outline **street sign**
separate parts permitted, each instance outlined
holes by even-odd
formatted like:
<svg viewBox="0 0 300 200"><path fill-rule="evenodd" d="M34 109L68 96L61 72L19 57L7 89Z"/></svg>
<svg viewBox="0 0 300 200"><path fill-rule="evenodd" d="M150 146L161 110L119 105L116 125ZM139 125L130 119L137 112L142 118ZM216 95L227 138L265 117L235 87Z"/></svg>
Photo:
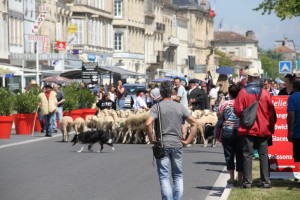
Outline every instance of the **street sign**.
<svg viewBox="0 0 300 200"><path fill-rule="evenodd" d="M64 41L58 41L57 40L56 45L57 50L61 51L62 50L66 50L66 42Z"/></svg>
<svg viewBox="0 0 300 200"><path fill-rule="evenodd" d="M82 81L83 83L87 83L90 88L92 88L98 84L98 68L97 63L83 63L82 66Z"/></svg>
<svg viewBox="0 0 300 200"><path fill-rule="evenodd" d="M292 73L292 62L290 61L279 61L279 73L281 74L285 74Z"/></svg>
<svg viewBox="0 0 300 200"><path fill-rule="evenodd" d="M69 50L69 53L72 54L77 54L75 55L80 54L82 53L82 51L77 49L72 49L74 50Z"/></svg>
<svg viewBox="0 0 300 200"><path fill-rule="evenodd" d="M292 143L288 142L287 135L288 128L287 123L287 100L288 96L272 96L272 102L275 108L277 119L275 126L275 132L272 136L273 145L269 146L268 153L269 160L270 166L270 178L294 179L295 178L300 179L300 172L298 163L294 162L293 155L293 150Z"/></svg>
<svg viewBox="0 0 300 200"><path fill-rule="evenodd" d="M67 29L70 34L73 34L78 30L76 25L72 24L71 23Z"/></svg>

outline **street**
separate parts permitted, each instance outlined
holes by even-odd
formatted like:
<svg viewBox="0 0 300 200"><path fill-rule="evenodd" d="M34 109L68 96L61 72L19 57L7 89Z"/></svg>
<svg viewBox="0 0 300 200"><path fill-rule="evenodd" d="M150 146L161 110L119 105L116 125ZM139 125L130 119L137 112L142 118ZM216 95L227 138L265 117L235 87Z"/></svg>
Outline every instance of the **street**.
<svg viewBox="0 0 300 200"><path fill-rule="evenodd" d="M99 144L94 144L94 153L86 152L79 153L77 152L81 147L80 143L74 146L70 143L62 143L60 133L52 138L45 138L43 134L37 134L33 137L27 136L26 140L40 140L33 142L5 147L5 142L0 141L0 156L1 160L0 165L1 176L0 183L0 190L1 200L81 200L86 199L91 200L95 199L106 200L132 200L141 199L146 200L161 199L160 190L156 168L152 164L152 154L151 145L121 144L115 144L115 152L108 146L104 146L103 153L96 153L99 149ZM184 149L184 199L191 200L195 199L200 200L205 199L225 166L224 161L223 151L219 143L216 148L206 147L198 144ZM11 140L19 136L15 135Z"/></svg>

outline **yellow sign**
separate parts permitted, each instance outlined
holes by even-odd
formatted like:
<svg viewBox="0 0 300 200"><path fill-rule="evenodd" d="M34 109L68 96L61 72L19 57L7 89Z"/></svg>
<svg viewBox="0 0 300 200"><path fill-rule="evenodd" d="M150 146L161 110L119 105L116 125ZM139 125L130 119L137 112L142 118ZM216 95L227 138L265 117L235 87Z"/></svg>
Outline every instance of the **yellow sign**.
<svg viewBox="0 0 300 200"><path fill-rule="evenodd" d="M67 29L70 34L74 34L78 29L77 29L76 25L72 24L70 24L70 25Z"/></svg>

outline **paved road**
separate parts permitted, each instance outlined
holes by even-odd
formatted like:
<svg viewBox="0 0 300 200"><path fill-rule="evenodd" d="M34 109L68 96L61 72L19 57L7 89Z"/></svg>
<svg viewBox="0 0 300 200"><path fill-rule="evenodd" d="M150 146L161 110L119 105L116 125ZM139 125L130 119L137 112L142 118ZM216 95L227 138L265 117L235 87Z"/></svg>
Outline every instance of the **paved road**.
<svg viewBox="0 0 300 200"><path fill-rule="evenodd" d="M45 138L40 134L36 134L35 137L27 136L14 136L9 140L0 140L0 200L82 200L86 199L91 200L152 200L160 199L160 194L158 178L156 173L156 169L152 164L152 154L150 145L118 144L115 145L116 151L112 151L110 147L105 146L103 153L77 153L81 146L79 145L72 146L71 143L64 143L60 142L61 136L50 138ZM221 146L219 145L215 148L208 147L204 148L199 145L195 145L184 149L184 186L185 190L184 195L184 200L204 200L207 196L224 167L224 159ZM2 146L19 141L28 141L33 139L40 141L12 146ZM213 193L217 196L221 196L219 189ZM93 149L98 150L98 145L96 144Z"/></svg>

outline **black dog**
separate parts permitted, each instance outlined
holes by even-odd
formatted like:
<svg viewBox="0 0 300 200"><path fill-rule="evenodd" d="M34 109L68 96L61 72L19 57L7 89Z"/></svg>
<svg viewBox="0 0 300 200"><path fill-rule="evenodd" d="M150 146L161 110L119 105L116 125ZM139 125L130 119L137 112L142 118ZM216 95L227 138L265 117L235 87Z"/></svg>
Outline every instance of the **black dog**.
<svg viewBox="0 0 300 200"><path fill-rule="evenodd" d="M81 153L84 148L84 147L88 145L88 151L92 151L92 147L95 143L99 142L99 143L101 147L99 152L101 152L103 149L103 144L106 144L112 147L113 151L114 150L113 143L112 139L109 138L107 133L101 130L98 130L94 131L89 131L83 132L79 134L74 135L74 137L71 142L73 142L73 147L76 143L80 143L85 145L77 152Z"/></svg>
<svg viewBox="0 0 300 200"><path fill-rule="evenodd" d="M207 143L211 141L212 141L212 147L215 147L216 143L216 139L214 135L214 130L215 126L211 126L213 125L210 123L206 123L205 126L204 137L206 141L207 139Z"/></svg>

